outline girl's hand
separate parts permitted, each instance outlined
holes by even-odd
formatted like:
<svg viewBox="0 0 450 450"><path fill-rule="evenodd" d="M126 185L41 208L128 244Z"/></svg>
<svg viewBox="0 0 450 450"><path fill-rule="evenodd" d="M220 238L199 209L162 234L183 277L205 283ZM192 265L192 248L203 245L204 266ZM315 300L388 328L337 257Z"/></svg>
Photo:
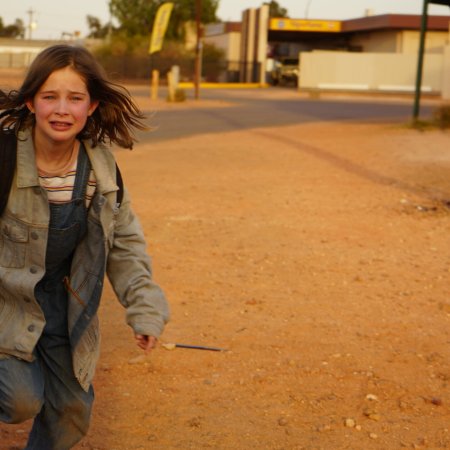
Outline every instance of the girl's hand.
<svg viewBox="0 0 450 450"><path fill-rule="evenodd" d="M149 336L145 335L135 334L135 338L138 346L146 352L150 352L156 346L157 342L157 338L153 336Z"/></svg>

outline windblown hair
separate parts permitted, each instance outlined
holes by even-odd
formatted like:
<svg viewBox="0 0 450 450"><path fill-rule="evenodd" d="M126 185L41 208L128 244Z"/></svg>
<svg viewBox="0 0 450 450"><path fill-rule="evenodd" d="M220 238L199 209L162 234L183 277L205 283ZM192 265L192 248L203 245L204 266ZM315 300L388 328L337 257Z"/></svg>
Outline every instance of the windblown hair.
<svg viewBox="0 0 450 450"><path fill-rule="evenodd" d="M44 50L35 58L30 67L21 87L8 93L0 90L0 129L10 128L14 130L16 134L21 130L34 125L34 116L26 106L26 102L34 98L40 88L54 71L70 67L83 78L92 101L98 101L99 105L87 122L83 130L79 133L78 138L91 140L94 147L100 143L113 143L125 148L132 148L134 140L134 129L144 130L148 128L143 121L145 117L138 107L133 101L129 92L123 87L108 80L107 76L104 70L91 53L83 47L60 44L52 46Z"/></svg>

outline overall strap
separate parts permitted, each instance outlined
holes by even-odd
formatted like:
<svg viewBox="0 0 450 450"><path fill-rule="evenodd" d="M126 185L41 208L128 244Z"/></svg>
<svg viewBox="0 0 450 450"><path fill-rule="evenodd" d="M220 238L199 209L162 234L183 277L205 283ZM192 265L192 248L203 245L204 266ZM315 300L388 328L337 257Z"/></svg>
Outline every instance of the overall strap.
<svg viewBox="0 0 450 450"><path fill-rule="evenodd" d="M75 177L75 181L73 191L73 198L80 198L85 199L85 197L91 169L91 164L86 152L83 142L81 142L79 150L78 160L77 165L77 172Z"/></svg>
<svg viewBox="0 0 450 450"><path fill-rule="evenodd" d="M117 164L116 162L116 184L118 185L119 189L117 192L116 203L119 208L121 204L123 199L123 188L124 190L123 183L123 179L119 168Z"/></svg>
<svg viewBox="0 0 450 450"><path fill-rule="evenodd" d="M0 129L0 216L2 215L8 201L10 191L15 172L17 156L17 139L13 130L8 130Z"/></svg>

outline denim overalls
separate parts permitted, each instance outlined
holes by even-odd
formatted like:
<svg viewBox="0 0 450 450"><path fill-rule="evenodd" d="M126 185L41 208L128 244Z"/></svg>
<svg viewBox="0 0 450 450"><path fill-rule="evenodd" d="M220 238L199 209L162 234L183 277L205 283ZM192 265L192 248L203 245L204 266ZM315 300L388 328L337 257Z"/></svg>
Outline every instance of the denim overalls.
<svg viewBox="0 0 450 450"><path fill-rule="evenodd" d="M87 229L87 209L85 205L85 194L91 166L83 145L80 145L75 183L71 202L64 204L50 204L50 219L48 240L46 254L46 273L42 280L35 286L35 296L45 316L46 325L35 349L36 359L31 363L12 358L0 360L0 419L6 422L16 422L24 420L23 415L30 414L30 408L36 414L26 450L66 450L76 444L87 432L94 395L92 385L87 393L82 389L73 372L72 359L68 331L67 315L68 297L64 282L70 273L73 252L86 233Z"/></svg>

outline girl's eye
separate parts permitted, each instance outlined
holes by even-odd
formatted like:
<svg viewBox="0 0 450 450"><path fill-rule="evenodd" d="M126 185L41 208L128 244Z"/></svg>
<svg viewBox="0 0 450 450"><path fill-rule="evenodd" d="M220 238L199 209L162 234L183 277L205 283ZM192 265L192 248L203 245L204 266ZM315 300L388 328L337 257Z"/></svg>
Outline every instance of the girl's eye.
<svg viewBox="0 0 450 450"><path fill-rule="evenodd" d="M53 95L47 95L43 96L43 99L47 100L51 100L55 98L55 96Z"/></svg>

